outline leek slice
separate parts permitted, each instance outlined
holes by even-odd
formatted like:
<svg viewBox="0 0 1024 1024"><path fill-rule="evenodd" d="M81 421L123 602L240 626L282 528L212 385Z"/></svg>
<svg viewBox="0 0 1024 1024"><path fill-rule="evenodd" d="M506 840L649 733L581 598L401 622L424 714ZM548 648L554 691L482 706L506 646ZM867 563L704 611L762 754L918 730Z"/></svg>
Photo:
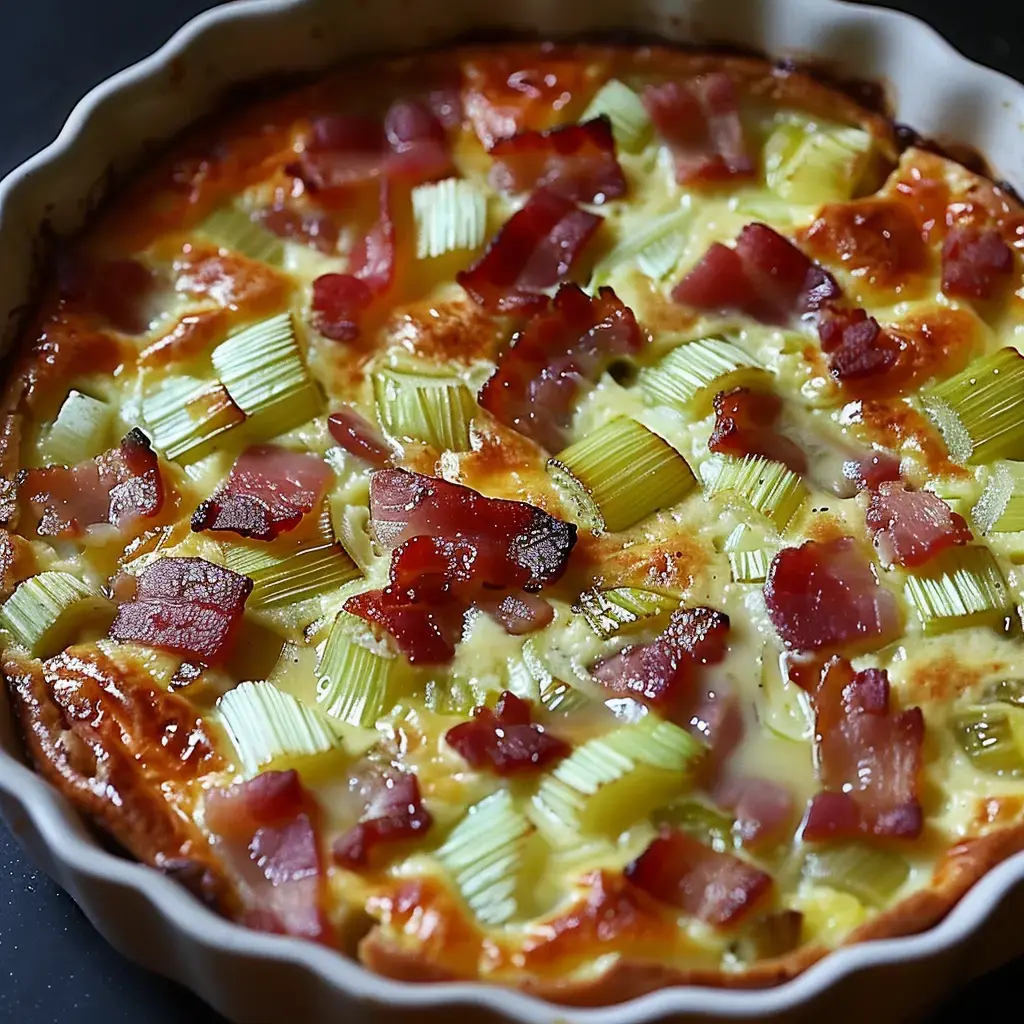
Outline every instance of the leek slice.
<svg viewBox="0 0 1024 1024"><path fill-rule="evenodd" d="M8 632L16 643L26 648L33 657L48 657L64 649L79 632L91 625L99 625L113 616L113 608L102 596L71 574L58 571L45 571L22 582L0 608L0 626Z"/></svg>
<svg viewBox="0 0 1024 1024"><path fill-rule="evenodd" d="M381 556L375 549L370 530L370 512L368 506L348 504L344 498L332 497L330 504L332 528L335 536L346 552L364 575L370 575L381 561Z"/></svg>
<svg viewBox="0 0 1024 1024"><path fill-rule="evenodd" d="M730 951L741 963L752 963L781 956L794 950L802 943L804 916L799 910L783 909L766 914L751 924L742 935L730 945Z"/></svg>
<svg viewBox="0 0 1024 1024"><path fill-rule="evenodd" d="M696 799L686 799L669 805L654 812L651 816L656 825L667 824L682 830L703 844L719 852L725 852L733 849L736 845L733 832L734 818Z"/></svg>
<svg viewBox="0 0 1024 1024"><path fill-rule="evenodd" d="M419 185L412 190L412 200L417 239L417 259L435 258L450 252L477 250L482 244L486 234L487 204L485 195L472 183L463 179L449 178L438 182Z"/></svg>
<svg viewBox="0 0 1024 1024"><path fill-rule="evenodd" d="M267 608L307 600L337 589L360 576L361 572L339 543L330 541L316 541L311 545L287 554L281 554L271 551L239 544L225 545L225 560L228 568L253 580L254 586L247 603L248 608Z"/></svg>
<svg viewBox="0 0 1024 1024"><path fill-rule="evenodd" d="M198 233L210 240L220 248L237 252L253 260L281 267L284 260L284 246L282 240L252 219L248 213L228 204L217 209L198 227Z"/></svg>
<svg viewBox="0 0 1024 1024"><path fill-rule="evenodd" d="M437 854L467 904L481 923L493 926L500 925L515 917L528 895L526 878L531 842L535 830L525 815L515 809L510 793L503 788L472 807L454 829Z"/></svg>
<svg viewBox="0 0 1024 1024"><path fill-rule="evenodd" d="M210 453L220 435L245 421L245 415L230 397L226 389L219 382L207 382L187 377L169 377L161 385L143 396L142 414L155 446L167 459L188 465Z"/></svg>
<svg viewBox="0 0 1024 1024"><path fill-rule="evenodd" d="M290 761L329 752L339 746L339 740L322 716L292 696L266 681L241 682L216 702L220 718L238 754L242 768L247 775L256 775L265 765L285 760Z"/></svg>
<svg viewBox="0 0 1024 1024"><path fill-rule="evenodd" d="M650 714L633 724L622 725L607 734L587 741L545 776L533 800L530 813L533 821L561 847L577 842L581 833L598 833L613 836L687 788L695 767L705 750L704 745L680 727Z"/></svg>
<svg viewBox="0 0 1024 1024"><path fill-rule="evenodd" d="M581 123L601 116L608 117L616 144L619 148L628 153L639 153L653 136L653 126L641 98L633 89L617 79L612 79L605 83L595 95L581 117Z"/></svg>
<svg viewBox="0 0 1024 1024"><path fill-rule="evenodd" d="M464 382L456 378L445 378L388 369L374 375L374 387L378 417L384 430L396 439L420 441L439 450L466 451L470 449L470 423L477 409L473 394Z"/></svg>
<svg viewBox="0 0 1024 1024"><path fill-rule="evenodd" d="M49 464L73 465L106 451L110 446L114 415L114 408L109 404L72 389L68 394L52 424L41 439L39 445L40 456Z"/></svg>
<svg viewBox="0 0 1024 1024"><path fill-rule="evenodd" d="M635 262L642 272L656 281L666 277L674 268L682 256L687 240L686 231L693 217L692 211L687 205L651 220L646 226L618 244L594 269L592 277L592 288L607 283L613 271L628 263Z"/></svg>
<svg viewBox="0 0 1024 1024"><path fill-rule="evenodd" d="M897 854L864 844L850 843L812 850L806 854L801 869L804 878L854 896L863 903L879 907L886 906L905 882L910 872L908 861Z"/></svg>
<svg viewBox="0 0 1024 1024"><path fill-rule="evenodd" d="M809 742L815 735L815 716L809 695L786 677L782 664L783 656L770 644L766 644L762 653L761 685L757 709L760 718L768 728L785 739L800 742Z"/></svg>
<svg viewBox="0 0 1024 1024"><path fill-rule="evenodd" d="M770 135L765 148L765 169L767 184L784 201L811 205L847 201L854 195L869 159L873 145L872 135L862 130L848 127L836 127L809 132L795 131L793 125L782 125Z"/></svg>
<svg viewBox="0 0 1024 1024"><path fill-rule="evenodd" d="M807 497L809 493L801 478L782 464L757 456L740 457L721 456L709 463L706 493L709 498L721 495L740 500L769 521L782 533Z"/></svg>
<svg viewBox="0 0 1024 1024"><path fill-rule="evenodd" d="M424 703L432 711L437 714L468 716L475 708L485 705L488 697L493 691L476 681L453 677L445 680L429 680L426 686L424 696Z"/></svg>
<svg viewBox="0 0 1024 1024"><path fill-rule="evenodd" d="M1005 631L1014 612L1014 603L1005 578L992 552L985 546L966 546L945 551L906 579L904 590L906 599L919 615L925 634L931 635L974 626L985 626Z"/></svg>
<svg viewBox="0 0 1024 1024"><path fill-rule="evenodd" d="M763 583L766 579L768 570L776 552L773 548L763 548L750 551L735 551L727 553L733 583Z"/></svg>
<svg viewBox="0 0 1024 1024"><path fill-rule="evenodd" d="M1024 357L1014 347L1005 347L994 353L975 360L961 373L923 392L921 398L924 409L942 434L951 458L960 464L973 465L989 462L997 458L1024 459Z"/></svg>
<svg viewBox="0 0 1024 1024"><path fill-rule="evenodd" d="M359 643L352 635L346 616L342 614L335 620L317 668L317 702L328 716L360 727L372 727L395 703L393 684L397 659L378 653Z"/></svg>
<svg viewBox="0 0 1024 1024"><path fill-rule="evenodd" d="M719 392L741 386L764 387L770 382L770 375L750 356L740 348L720 338L706 338L688 342L672 350L653 367L645 368L639 375L639 384L646 400L652 404L664 404L701 419L712 411L714 398Z"/></svg>
<svg viewBox="0 0 1024 1024"><path fill-rule="evenodd" d="M957 742L974 767L988 774L1018 776L1024 774L1024 709L1004 703L993 703L968 708L953 717L952 728Z"/></svg>
<svg viewBox="0 0 1024 1024"><path fill-rule="evenodd" d="M233 400L249 419L247 430L263 439L277 436L305 423L319 414L322 404L321 393L309 374L295 336L291 313L282 313L246 328L230 337L212 351L212 361L223 384Z"/></svg>
<svg viewBox="0 0 1024 1024"><path fill-rule="evenodd" d="M593 704L593 700L578 689L565 682L553 678L542 690L540 694L540 701L549 713L570 714L577 712Z"/></svg>
<svg viewBox="0 0 1024 1024"><path fill-rule="evenodd" d="M583 519L596 531L608 530L613 532L624 530L657 511L678 504L694 489L696 480L688 464L668 442L636 421L626 417L617 417L548 461L548 470L555 482L575 505Z"/></svg>
<svg viewBox="0 0 1024 1024"><path fill-rule="evenodd" d="M972 518L981 534L1014 532L1024 530L1024 462L1001 461L993 465L991 475L978 501L971 511Z"/></svg>
<svg viewBox="0 0 1024 1024"><path fill-rule="evenodd" d="M572 611L582 614L590 627L601 639L606 640L641 622L661 617L679 607L679 599L654 591L629 587L606 589L593 588L581 594Z"/></svg>

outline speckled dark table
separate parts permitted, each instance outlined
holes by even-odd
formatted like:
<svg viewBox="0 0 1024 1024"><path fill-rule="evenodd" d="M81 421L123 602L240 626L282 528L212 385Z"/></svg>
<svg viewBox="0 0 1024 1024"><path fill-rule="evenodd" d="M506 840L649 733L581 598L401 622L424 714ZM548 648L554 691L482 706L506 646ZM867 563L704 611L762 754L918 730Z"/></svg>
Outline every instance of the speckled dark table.
<svg viewBox="0 0 1024 1024"><path fill-rule="evenodd" d="M134 967L107 946L64 893L30 865L0 821L0 1024L218 1024L222 1019L172 983ZM0 0L0 175L51 140L76 101L91 86L152 51L193 14L214 5L213 0ZM1018 0L905 0L891 5L923 16L972 58L1024 79L1024 5ZM1019 1020L1024 962L1016 962L980 980L922 1021L928 1024L958 1024L988 1017L999 1007L1003 1019Z"/></svg>

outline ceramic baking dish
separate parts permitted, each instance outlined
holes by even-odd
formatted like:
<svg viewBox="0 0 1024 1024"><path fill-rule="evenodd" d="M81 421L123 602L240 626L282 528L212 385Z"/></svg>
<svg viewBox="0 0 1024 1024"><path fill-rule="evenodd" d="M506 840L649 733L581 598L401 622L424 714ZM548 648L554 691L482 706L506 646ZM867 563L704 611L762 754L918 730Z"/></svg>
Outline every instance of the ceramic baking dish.
<svg viewBox="0 0 1024 1024"><path fill-rule="evenodd" d="M509 0L497 5L463 0L244 0L222 6L192 21L156 54L97 87L75 109L57 140L0 184L0 322L9 344L19 309L30 300L43 237L76 230L105 191L150 149L214 107L225 86L275 72L313 69L358 54L437 45L470 31L507 29L553 36L623 29L690 43L731 43L783 57L824 62L831 70L885 84L899 119L927 136L967 144L986 156L994 175L1024 189L1024 86L964 59L924 24L901 14L829 0ZM1014 923L1024 912L1024 855L1005 862L981 881L939 926L919 936L866 943L833 953L797 979L774 990L747 992L675 987L606 1009L569 1009L482 984L411 985L383 979L323 947L242 929L211 913L165 876L105 851L61 796L23 764L5 697L0 694L0 810L35 860L73 896L104 936L126 955L187 985L230 1018L251 1024L449 1020L454 1012L474 1021L518 1021L527 1024L632 1024L668 1020L777 1019L906 1020L968 977L1024 952L1024 937Z"/></svg>

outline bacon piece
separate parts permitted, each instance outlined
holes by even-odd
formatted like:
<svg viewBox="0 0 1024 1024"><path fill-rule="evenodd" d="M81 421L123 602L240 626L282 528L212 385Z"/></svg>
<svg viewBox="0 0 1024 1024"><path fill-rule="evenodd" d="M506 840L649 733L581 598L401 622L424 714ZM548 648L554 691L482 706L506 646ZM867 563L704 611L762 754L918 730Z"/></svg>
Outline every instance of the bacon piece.
<svg viewBox="0 0 1024 1024"><path fill-rule="evenodd" d="M826 789L812 800L805 817L802 836L807 841L850 838L862 834L886 837L917 838L923 829L923 813L918 795L924 736L924 718L919 706L893 712L890 700L890 685L886 671L872 668L855 673L847 660L833 657L825 666L812 696L816 714L817 749L820 778Z"/></svg>
<svg viewBox="0 0 1024 1024"><path fill-rule="evenodd" d="M480 404L503 423L530 438L549 451L560 451L568 441L567 431L581 396L595 384L615 359L637 354L647 341L631 310L622 303L611 288L602 287L593 298L573 284L562 284L548 308L536 314L516 336L479 394Z"/></svg>
<svg viewBox="0 0 1024 1024"><path fill-rule="evenodd" d="M804 651L852 647L875 649L898 636L902 627L900 610L894 595L880 586L871 564L852 537L840 537L826 542L808 541L798 547L783 548L774 556L764 587L764 597L770 619L788 648Z"/></svg>
<svg viewBox="0 0 1024 1024"><path fill-rule="evenodd" d="M325 211L309 208L299 208L278 202L274 206L258 211L254 218L269 231L282 238L299 243L328 255L336 254L339 235L339 226L335 219Z"/></svg>
<svg viewBox="0 0 1024 1024"><path fill-rule="evenodd" d="M883 561L889 565L897 564L906 567L919 566L950 547L967 543L974 538L964 518L954 511L937 495L928 491L908 491L901 482L883 482L873 493L866 514L866 525L873 534L875 545Z"/></svg>
<svg viewBox="0 0 1024 1024"><path fill-rule="evenodd" d="M733 81L726 73L716 72L685 82L667 82L660 85L649 85L644 92L643 101L656 128L673 153L677 183L689 185L715 184L737 178L747 178L754 175L757 167L748 150Z"/></svg>
<svg viewBox="0 0 1024 1024"><path fill-rule="evenodd" d="M981 228L970 225L956 225L949 230L942 248L942 290L947 295L960 298L989 300L1010 282L1014 268L1013 252L995 228Z"/></svg>
<svg viewBox="0 0 1024 1024"><path fill-rule="evenodd" d="M367 867L377 846L420 838L431 827L433 819L429 811L423 806L417 777L410 773L393 771L384 774L376 775L371 779L368 803L360 821L333 845L332 854L335 863L350 870L357 870Z"/></svg>
<svg viewBox="0 0 1024 1024"><path fill-rule="evenodd" d="M229 655L241 623L245 602L254 585L251 579L198 557L165 557L152 562L137 578L137 587L133 600L120 605L109 634L117 641L139 643L159 648L210 664L221 662Z"/></svg>
<svg viewBox="0 0 1024 1024"><path fill-rule="evenodd" d="M902 347L898 339L881 328L877 321L862 309L833 309L824 309L819 316L818 331L822 349L828 357L830 372L843 385L871 392L880 380L892 374L900 360Z"/></svg>
<svg viewBox="0 0 1024 1024"><path fill-rule="evenodd" d="M794 815L794 801L791 791L780 783L767 779L752 777L733 777L720 782L715 786L713 797L716 804L734 815L737 833L745 846L763 847L772 845L791 835Z"/></svg>
<svg viewBox="0 0 1024 1024"><path fill-rule="evenodd" d="M727 615L714 609L700 607L675 611L666 629L650 643L628 646L619 652L597 662L590 671L613 694L632 697L658 709L676 709L684 699L691 696L699 666L720 663L725 656L730 623Z"/></svg>
<svg viewBox="0 0 1024 1024"><path fill-rule="evenodd" d="M626 192L626 181L616 156L614 139L609 119L601 117L579 124L564 125L544 131L523 132L496 142L488 151L495 161L490 176L491 185L502 192L517 193L542 188L573 202L601 203L623 196Z"/></svg>
<svg viewBox="0 0 1024 1024"><path fill-rule="evenodd" d="M727 927L738 923L768 896L773 886L771 876L732 854L715 852L680 830L664 827L640 857L626 868L625 875L633 884L658 900L676 907L712 926Z"/></svg>
<svg viewBox="0 0 1024 1024"><path fill-rule="evenodd" d="M529 314L543 309L548 303L547 297L539 293L565 279L585 246L603 219L579 208L573 202L546 189L540 189L533 193L525 205L508 220L489 243L485 252L468 270L458 272L457 280L475 302L491 312Z"/></svg>
<svg viewBox="0 0 1024 1024"><path fill-rule="evenodd" d="M721 678L711 678L698 687L687 697L683 697L680 707L672 716L673 720L684 727L708 747L703 766L713 775L717 767L724 764L742 740L746 729L742 708L738 697Z"/></svg>
<svg viewBox="0 0 1024 1024"><path fill-rule="evenodd" d="M755 455L783 463L795 473L802 474L807 471L807 458L797 444L777 431L775 426L782 409L782 400L772 392L757 391L747 387L739 387L726 392L719 392L714 399L716 420L708 445L710 451L736 456Z"/></svg>
<svg viewBox="0 0 1024 1024"><path fill-rule="evenodd" d="M510 635L524 635L546 627L554 619L554 608L549 602L535 594L531 594L523 589L495 601L479 600L477 604L503 626Z"/></svg>
<svg viewBox="0 0 1024 1024"><path fill-rule="evenodd" d="M852 482L858 490L873 490L885 481L896 481L900 480L901 466L900 458L888 452L875 450L859 458L844 461L842 469L844 477Z"/></svg>
<svg viewBox="0 0 1024 1024"><path fill-rule="evenodd" d="M388 587L349 598L346 609L384 627L411 661L437 663L451 660L466 610L473 605L487 606L505 596L536 590L560 577L576 539L576 528L527 503L487 498L469 488L402 470L384 469L372 475L370 491L371 525L380 544L393 549Z"/></svg>
<svg viewBox="0 0 1024 1024"><path fill-rule="evenodd" d="M765 323L786 323L796 316L803 316L815 311L840 296L840 289L832 275L813 262L789 240L763 223L752 223L742 229L733 249L719 243L713 243L702 258L674 288L672 294L674 300L701 310L746 314Z"/></svg>
<svg viewBox="0 0 1024 1024"><path fill-rule="evenodd" d="M414 184L448 177L454 171L444 126L430 106L417 100L396 100L389 109L384 119L384 132L392 151L387 161L386 172L390 177L406 180Z"/></svg>
<svg viewBox="0 0 1024 1024"><path fill-rule="evenodd" d="M333 439L346 451L377 469L384 468L390 461L392 452L377 430L352 408L344 408L328 416L328 429Z"/></svg>
<svg viewBox="0 0 1024 1024"><path fill-rule="evenodd" d="M473 768L491 770L502 777L537 770L568 755L572 749L569 744L545 731L539 724L531 722L531 705L509 691L503 691L494 711L485 706L474 708L472 720L449 729L444 738Z"/></svg>
<svg viewBox="0 0 1024 1024"><path fill-rule="evenodd" d="M325 879L320 852L318 808L312 796L304 789L296 771L267 771L249 780L207 793L204 820L207 828L221 839L220 846L224 859L240 880L243 903L242 923L259 930L305 938L329 944L333 935L323 908L326 902Z"/></svg>
<svg viewBox="0 0 1024 1024"><path fill-rule="evenodd" d="M268 541L295 528L306 514L320 507L325 493L333 478L333 472L321 458L312 454L295 452L273 444L248 447L237 459L227 479L210 498L199 505L192 517L191 526L193 531L213 530L230 531L249 538Z"/></svg>
<svg viewBox="0 0 1024 1024"><path fill-rule="evenodd" d="M131 534L141 527L141 521L157 515L163 506L165 490L158 459L144 433L135 427L125 437L119 447L72 467L56 466L21 471L17 477L17 493L22 509L30 512L36 532L41 536L66 538L79 537L90 527L109 523L124 534Z"/></svg>

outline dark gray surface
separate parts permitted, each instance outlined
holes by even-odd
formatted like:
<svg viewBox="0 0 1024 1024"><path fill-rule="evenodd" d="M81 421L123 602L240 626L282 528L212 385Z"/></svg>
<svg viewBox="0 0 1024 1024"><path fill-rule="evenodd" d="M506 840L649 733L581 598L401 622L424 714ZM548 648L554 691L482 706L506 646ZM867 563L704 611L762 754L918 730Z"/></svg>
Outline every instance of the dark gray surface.
<svg viewBox="0 0 1024 1024"><path fill-rule="evenodd" d="M169 982L139 970L117 955L93 930L69 898L30 866L0 821L0 1021L21 1024L183 1024L216 1024L223 1019ZM93 85L152 51L191 16L215 4L209 0L0 0L0 176L53 138L75 102ZM972 58L1024 79L1024 6L1017 0L907 0L889 5L923 16ZM1011 1008L1009 1020L1019 1019L1024 963L1016 963L974 984L928 1020L927 1024L961 1024Z"/></svg>

